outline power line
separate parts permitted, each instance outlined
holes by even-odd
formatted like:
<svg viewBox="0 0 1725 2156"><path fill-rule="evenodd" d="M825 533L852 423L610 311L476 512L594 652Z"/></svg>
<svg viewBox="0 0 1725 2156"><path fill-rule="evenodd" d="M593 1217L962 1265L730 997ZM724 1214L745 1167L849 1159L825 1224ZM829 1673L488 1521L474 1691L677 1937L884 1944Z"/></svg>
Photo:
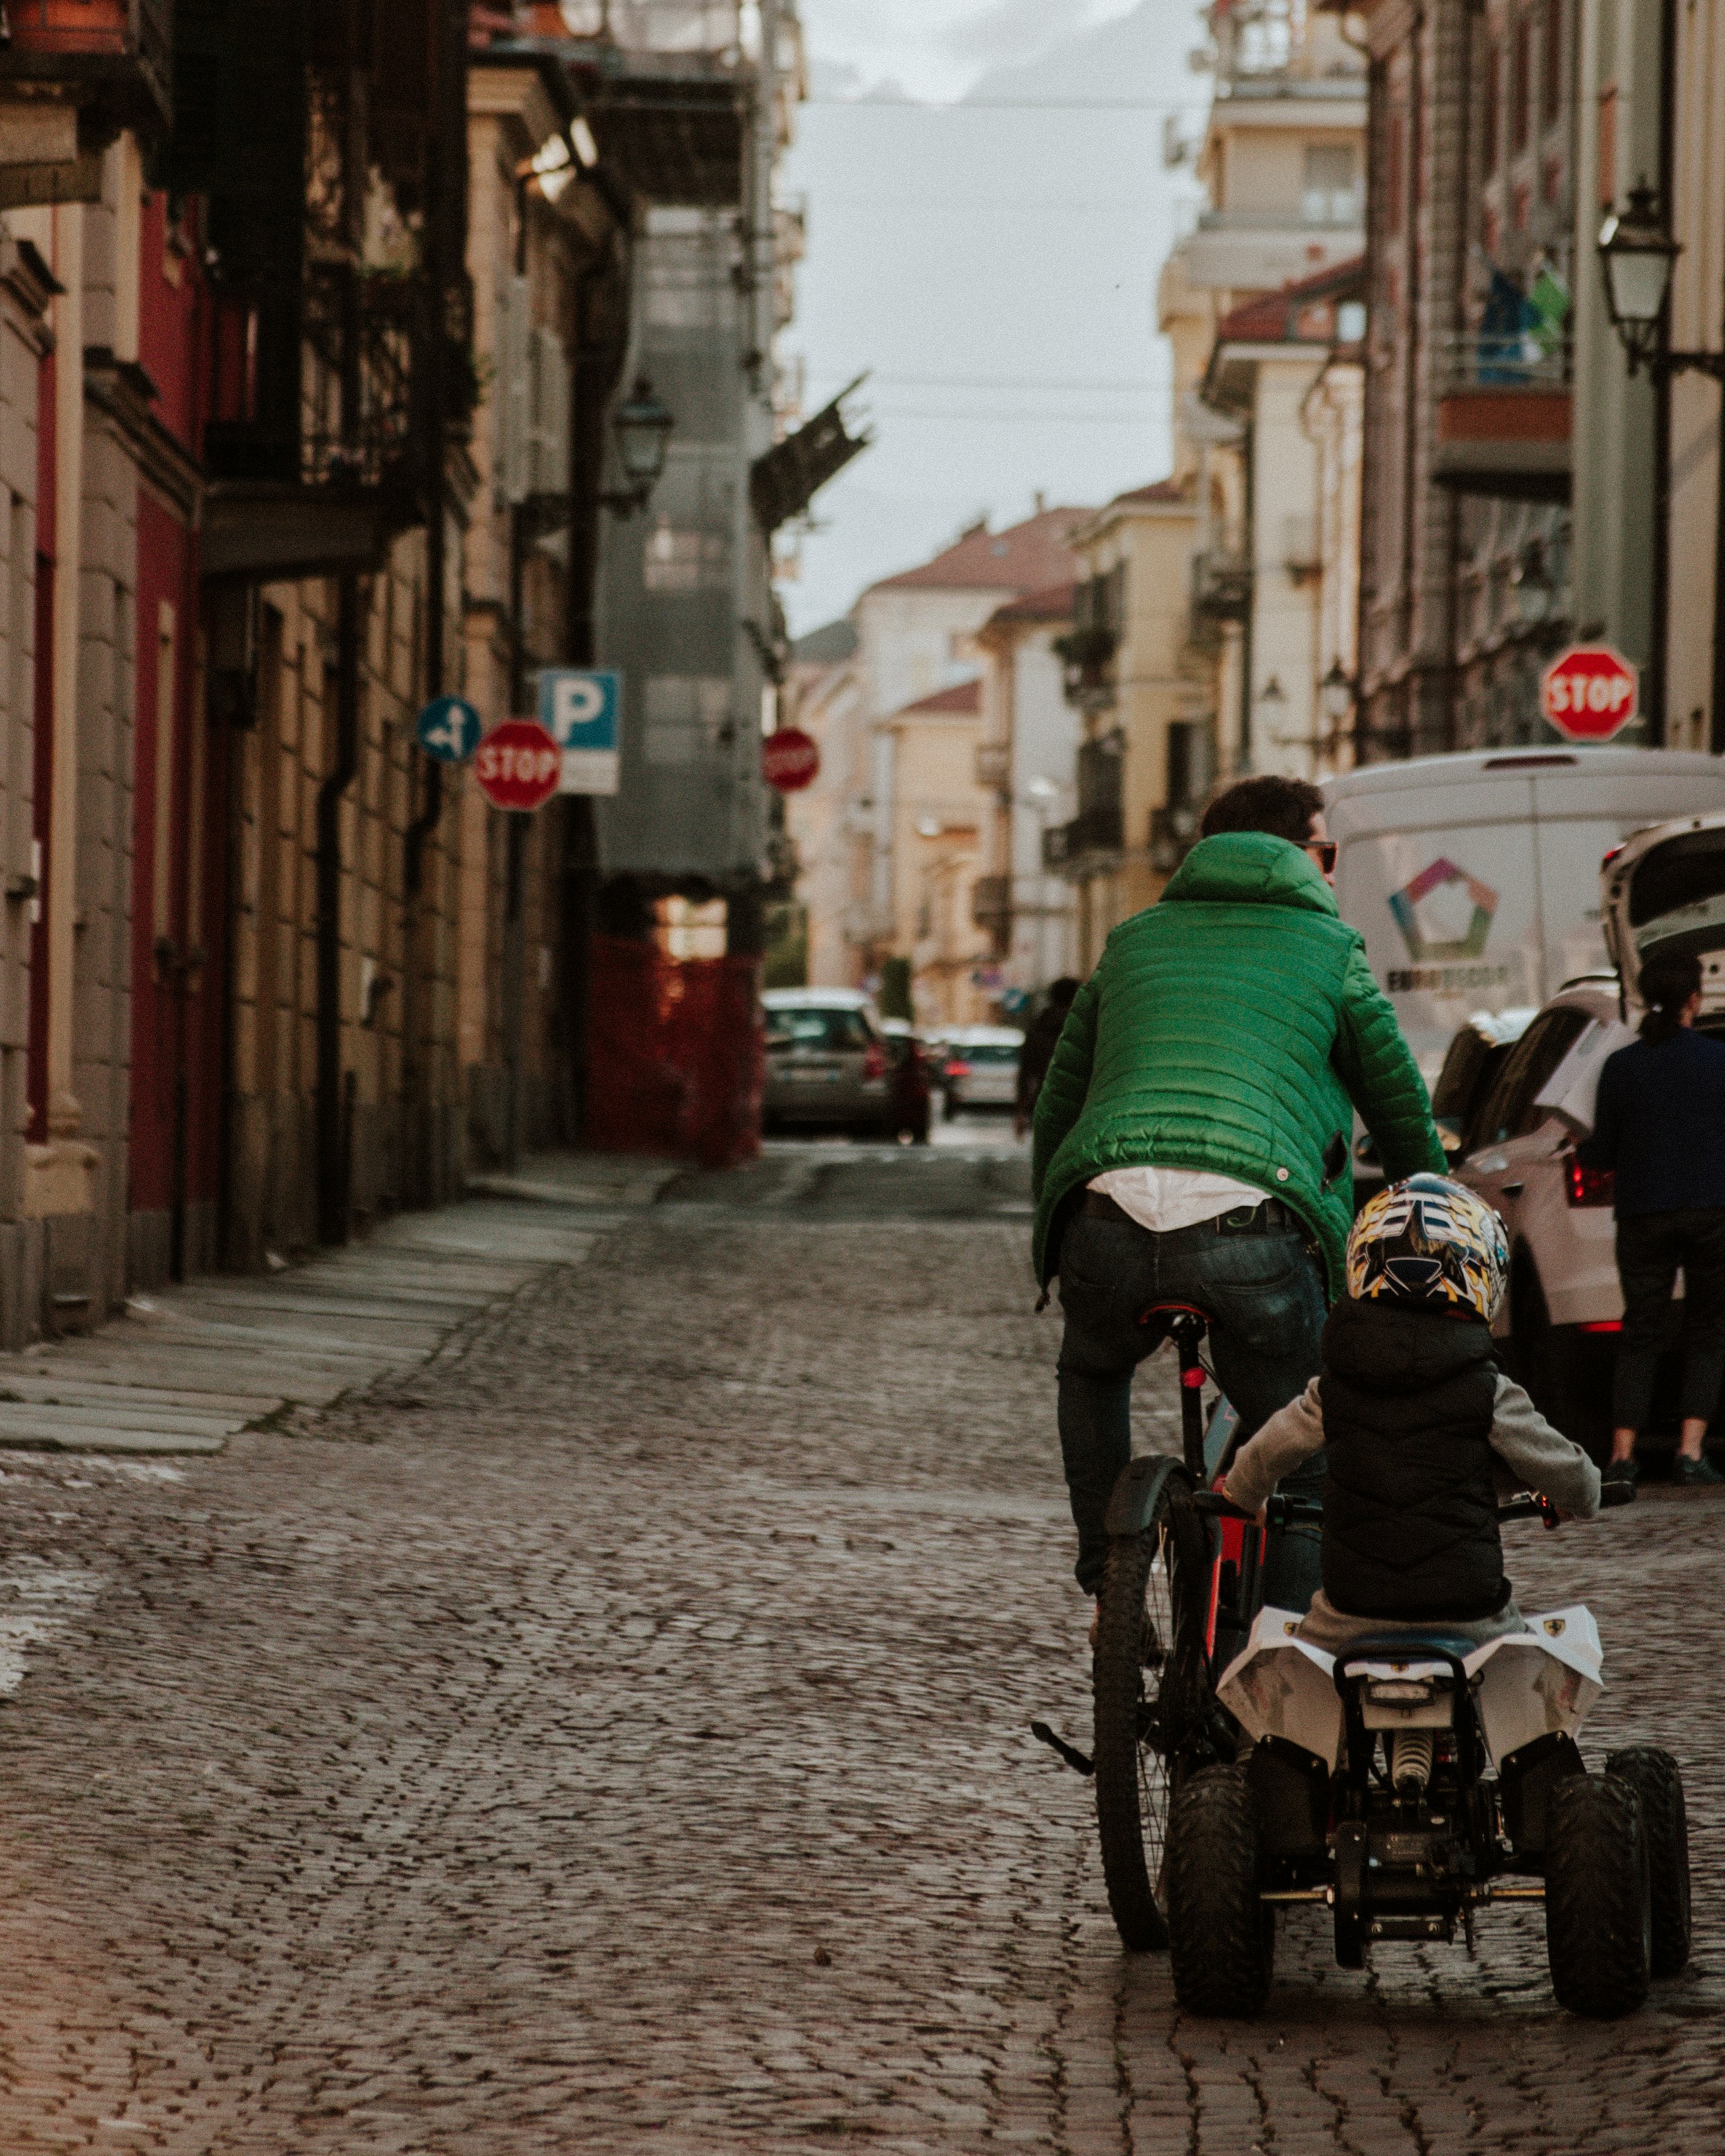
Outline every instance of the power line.
<svg viewBox="0 0 1725 2156"><path fill-rule="evenodd" d="M1167 389L1172 379L1171 375L1106 380L1084 377L929 377L869 371L868 382L917 388L1041 390L1062 393L1151 393ZM842 377L839 374L818 372L811 373L811 382L838 382Z"/></svg>
<svg viewBox="0 0 1725 2156"><path fill-rule="evenodd" d="M856 98L811 95L801 101L806 106L859 110L909 110L945 114L996 111L1023 112L1079 112L1114 111L1200 113L1205 109L1202 98L1187 100L966 100L945 101L902 96L865 96Z"/></svg>
<svg viewBox="0 0 1725 2156"><path fill-rule="evenodd" d="M992 424L1008 423L1144 427L1152 423L1144 416L1125 413L1074 413L1013 410L965 411L956 410L936 411L886 406L871 408L872 418L935 422L943 424Z"/></svg>

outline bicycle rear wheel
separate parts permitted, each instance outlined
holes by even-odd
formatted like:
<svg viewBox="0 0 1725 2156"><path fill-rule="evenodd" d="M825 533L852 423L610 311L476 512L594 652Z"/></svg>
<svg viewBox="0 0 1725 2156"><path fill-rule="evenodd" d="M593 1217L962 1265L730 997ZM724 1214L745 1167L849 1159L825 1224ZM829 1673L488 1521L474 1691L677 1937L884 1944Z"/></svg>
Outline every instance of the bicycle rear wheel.
<svg viewBox="0 0 1725 2156"><path fill-rule="evenodd" d="M1152 1518L1140 1533L1112 1538L1104 1579L1093 1667L1095 1794L1105 1878L1110 1907L1124 1944L1132 1951L1161 1950L1168 1943L1165 1871L1167 1823L1173 1791L1187 1764L1198 1756L1202 1727L1202 1533L1182 1478L1171 1475L1164 1481Z"/></svg>

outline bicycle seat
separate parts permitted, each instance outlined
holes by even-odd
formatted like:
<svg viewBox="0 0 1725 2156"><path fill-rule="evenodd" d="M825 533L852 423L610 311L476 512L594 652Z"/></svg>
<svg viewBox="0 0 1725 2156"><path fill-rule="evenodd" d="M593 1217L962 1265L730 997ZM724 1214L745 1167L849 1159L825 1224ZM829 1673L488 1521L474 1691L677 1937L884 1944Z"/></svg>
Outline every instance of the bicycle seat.
<svg viewBox="0 0 1725 2156"><path fill-rule="evenodd" d="M1142 1326L1161 1320L1165 1330L1171 1330L1182 1319L1194 1321L1202 1327L1208 1328L1213 1322L1209 1313L1198 1306L1179 1301L1168 1301L1152 1304L1141 1315L1138 1322Z"/></svg>

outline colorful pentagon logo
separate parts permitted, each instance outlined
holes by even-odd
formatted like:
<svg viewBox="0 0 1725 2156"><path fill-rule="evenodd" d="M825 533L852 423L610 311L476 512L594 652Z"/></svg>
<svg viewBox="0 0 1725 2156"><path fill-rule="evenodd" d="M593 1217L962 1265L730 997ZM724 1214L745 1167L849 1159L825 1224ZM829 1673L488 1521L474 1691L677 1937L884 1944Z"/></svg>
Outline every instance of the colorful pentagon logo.
<svg viewBox="0 0 1725 2156"><path fill-rule="evenodd" d="M1440 858L1390 898L1388 903L1413 963L1480 957L1484 953L1500 895L1446 858Z"/></svg>

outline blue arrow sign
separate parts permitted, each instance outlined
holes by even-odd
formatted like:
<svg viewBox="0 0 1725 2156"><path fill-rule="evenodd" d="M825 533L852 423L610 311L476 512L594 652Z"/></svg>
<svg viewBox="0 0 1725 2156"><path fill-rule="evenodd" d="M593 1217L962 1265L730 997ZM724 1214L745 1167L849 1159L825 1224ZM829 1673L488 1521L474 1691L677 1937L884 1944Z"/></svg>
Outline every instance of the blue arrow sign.
<svg viewBox="0 0 1725 2156"><path fill-rule="evenodd" d="M447 696L430 700L420 713L416 726L417 737L422 748L430 756L453 762L465 762L474 754L484 731L480 714L471 704L459 697Z"/></svg>
<svg viewBox="0 0 1725 2156"><path fill-rule="evenodd" d="M559 792L614 796L619 790L619 728L622 678L615 671L567 669L543 669L538 675L538 716L564 751Z"/></svg>

